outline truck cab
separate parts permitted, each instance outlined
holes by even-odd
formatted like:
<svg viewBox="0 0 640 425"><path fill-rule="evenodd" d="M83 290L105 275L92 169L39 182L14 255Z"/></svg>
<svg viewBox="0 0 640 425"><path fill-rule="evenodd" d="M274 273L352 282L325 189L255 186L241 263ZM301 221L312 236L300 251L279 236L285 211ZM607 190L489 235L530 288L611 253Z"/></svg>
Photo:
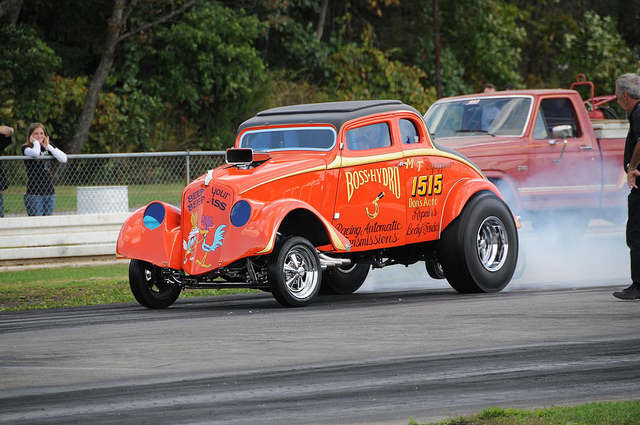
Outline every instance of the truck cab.
<svg viewBox="0 0 640 425"><path fill-rule="evenodd" d="M496 184L512 209L525 218L535 219L543 213L577 211L585 219L601 216L605 218L614 210L623 209L625 205L624 174L622 167L622 156L628 123L620 120L591 120L582 98L576 90L547 89L543 90L517 90L455 97L438 100L424 116L435 143L457 150L468 157L482 169L486 176ZM613 134L608 130L612 126L618 130ZM601 137L596 136L594 125Z"/></svg>

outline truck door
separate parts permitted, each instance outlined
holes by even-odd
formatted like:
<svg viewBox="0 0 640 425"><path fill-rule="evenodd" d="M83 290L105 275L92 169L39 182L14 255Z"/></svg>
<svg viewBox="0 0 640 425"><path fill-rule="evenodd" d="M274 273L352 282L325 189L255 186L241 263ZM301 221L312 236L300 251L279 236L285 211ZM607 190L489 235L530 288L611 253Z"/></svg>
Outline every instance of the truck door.
<svg viewBox="0 0 640 425"><path fill-rule="evenodd" d="M601 181L597 142L589 137L588 133L581 128L576 112L576 105L567 97L549 97L540 99L538 110L535 116L529 152L528 170L523 170L526 174L519 191L526 209L541 210L552 208L564 208L596 206L599 198ZM558 137L562 126L564 126L565 137Z"/></svg>
<svg viewBox="0 0 640 425"><path fill-rule="evenodd" d="M351 241L353 251L357 251L402 245L405 243L405 220L404 171L401 149L397 140L392 144L391 131L391 121L378 120L374 121L369 120L346 128L342 151L342 165L340 172L336 205L333 218L333 226Z"/></svg>

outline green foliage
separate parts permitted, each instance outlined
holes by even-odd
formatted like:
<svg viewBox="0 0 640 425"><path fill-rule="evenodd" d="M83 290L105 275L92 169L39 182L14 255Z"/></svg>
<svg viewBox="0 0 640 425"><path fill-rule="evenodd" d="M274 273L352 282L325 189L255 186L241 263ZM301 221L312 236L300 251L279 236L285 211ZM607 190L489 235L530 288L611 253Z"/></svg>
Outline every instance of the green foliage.
<svg viewBox="0 0 640 425"><path fill-rule="evenodd" d="M501 0L461 0L454 2L441 2L442 9L442 22L443 42L456 53L456 59L465 67L465 81L477 90L487 83L492 83L499 87L509 84L519 85L523 79L517 71L521 58L522 45L527 36L526 32L517 22L526 18L526 14L513 5Z"/></svg>
<svg viewBox="0 0 640 425"><path fill-rule="evenodd" d="M48 99L41 94L51 87L50 75L61 66L61 60L50 47L37 37L35 30L26 27L4 26L0 29L0 46L11 46L11 48L0 48L0 95L3 104L0 110L0 120L4 123L14 123L15 118L21 121L28 117L34 117L38 119L43 116L42 112L46 105ZM37 119L28 118L29 122Z"/></svg>
<svg viewBox="0 0 640 425"><path fill-rule="evenodd" d="M228 1L202 0L198 5L162 24L145 29L119 45L111 75L102 89L85 152L118 152L196 149L222 149L232 144L238 124L261 109L287 104L349 99L398 98L422 111L435 99L435 80L433 3L416 0L355 0L329 3L322 20L321 2L310 0ZM501 88L510 83L520 87L567 87L579 72L595 82L599 94L610 93L618 74L636 71L640 49L635 45L640 35L625 3L590 0L462 0L440 3L441 76L444 96L473 92L489 82ZM40 121L47 125L56 144L63 148L75 131L87 91L87 85L102 53L113 2L93 2L24 0L18 26L0 23L0 121L16 127L16 140L23 140L29 122ZM185 0L150 0L128 3L132 8L126 31L152 21L183 4Z"/></svg>
<svg viewBox="0 0 640 425"><path fill-rule="evenodd" d="M391 59L392 51L384 52L375 48L372 41L373 37L369 29L363 36L363 46L352 43L345 44L334 54L329 57L327 64L327 79L323 88L334 100L377 99L398 99L422 111L426 111L429 105L435 101L435 92L424 88L421 82L427 75L418 68L405 65L399 61Z"/></svg>
<svg viewBox="0 0 640 425"><path fill-rule="evenodd" d="M119 96L112 92L104 91L100 93L98 103L85 153L112 153L150 150L151 145L152 119L162 109L162 105L155 99L140 92L133 92L123 96ZM38 93L39 102L26 102L16 101L15 118L10 121L16 130L15 140L25 141L27 128L31 122L38 121L44 123L54 143L64 150L66 141L73 134L79 116L82 110L87 91L87 77L67 78L53 74ZM19 154L20 142L12 147L14 154Z"/></svg>
<svg viewBox="0 0 640 425"><path fill-rule="evenodd" d="M165 125L157 130L157 137L173 137L189 134L192 139L183 141L183 147L196 147L204 149L220 149L231 144L235 135L236 126L249 115L260 87L265 81L265 69L261 59L253 44L263 26L255 17L249 16L241 10L235 11L214 3L206 3L184 14L179 21L170 26L158 28L155 33L128 45L125 60L118 66L127 68L122 74L123 90L139 90L155 98L164 100L165 108L162 117L166 124L182 130L175 132Z"/></svg>
<svg viewBox="0 0 640 425"><path fill-rule="evenodd" d="M457 59L454 52L447 46L443 46L440 53L442 90L444 97L453 96L466 93L473 92L473 87L465 78L465 71L464 62ZM435 90L436 80L436 67L434 59L435 49L431 40L419 43L416 58L416 66L425 71L427 76L427 85Z"/></svg>
<svg viewBox="0 0 640 425"><path fill-rule="evenodd" d="M567 7L559 9L557 0L542 0L534 2L527 0L519 0L514 2L517 6L526 12L524 19L519 19L519 23L526 31L527 37L523 44L522 60L519 72L523 76L525 87L533 88L556 87L566 87L571 80L575 79L575 74L567 81L567 75L562 72L561 65L557 59L563 48L565 34L575 34L579 29L578 23L574 18L575 8Z"/></svg>
<svg viewBox="0 0 640 425"><path fill-rule="evenodd" d="M577 34L565 34L565 51L560 57L566 69L567 79L580 73L585 73L590 80L594 82L595 86L599 93L613 93L615 89L615 79L625 72L636 72L637 65L631 66L631 50L627 47L616 29L615 21L610 17L602 17L591 11L587 11L584 15L584 19Z"/></svg>
<svg viewBox="0 0 640 425"><path fill-rule="evenodd" d="M323 91L316 85L311 83L308 74L302 73L302 77L297 73L292 72L282 69L268 70L267 80L267 84L269 95L264 97L259 106L260 110L268 109L280 106L299 104L324 102L328 101L332 98L329 93Z"/></svg>
<svg viewBox="0 0 640 425"><path fill-rule="evenodd" d="M331 45L318 39L314 25L320 12L320 2L309 0L293 0L282 2L264 2L261 14L262 19L268 26L262 30L262 43L266 61L271 68L288 69L295 71L303 71L318 78L322 76L324 69L324 64L331 51Z"/></svg>

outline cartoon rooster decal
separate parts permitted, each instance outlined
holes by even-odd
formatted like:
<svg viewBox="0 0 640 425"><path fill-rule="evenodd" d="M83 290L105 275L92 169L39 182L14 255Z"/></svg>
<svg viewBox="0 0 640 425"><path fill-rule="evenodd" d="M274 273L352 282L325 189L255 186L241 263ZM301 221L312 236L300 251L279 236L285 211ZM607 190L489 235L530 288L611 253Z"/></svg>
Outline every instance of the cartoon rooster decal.
<svg viewBox="0 0 640 425"><path fill-rule="evenodd" d="M215 226L213 222L213 217L206 215L203 216L199 224L197 213L191 215L191 229L186 240L183 240L183 248L185 253L184 260L184 264L195 259L197 245L201 242L201 248L204 253L201 259L196 259L194 262L204 268L208 268L212 264L206 264L206 258L208 253L214 251L222 245L224 240L226 225L220 225L215 229L213 242L207 245L207 236ZM202 239L198 239L200 235L203 235Z"/></svg>
<svg viewBox="0 0 640 425"><path fill-rule="evenodd" d="M206 244L206 234L202 242L202 250L205 252L201 260L196 260L197 265L198 263L202 268L207 268L211 266L211 264L204 264L208 253L215 250L222 245L224 238L224 230L226 227L226 225L221 225L216 228L214 235L214 241L210 244Z"/></svg>
<svg viewBox="0 0 640 425"><path fill-rule="evenodd" d="M224 236L226 225L221 225L217 227L214 233L214 239L212 243L208 244L206 242L209 231L215 227L213 221L213 217L206 215L204 215L201 222L203 229L202 233L204 234L201 247L204 254L200 260L196 260L196 265L197 264L204 268L208 268L211 267L211 264L205 264L206 258L208 253L214 251L223 244Z"/></svg>

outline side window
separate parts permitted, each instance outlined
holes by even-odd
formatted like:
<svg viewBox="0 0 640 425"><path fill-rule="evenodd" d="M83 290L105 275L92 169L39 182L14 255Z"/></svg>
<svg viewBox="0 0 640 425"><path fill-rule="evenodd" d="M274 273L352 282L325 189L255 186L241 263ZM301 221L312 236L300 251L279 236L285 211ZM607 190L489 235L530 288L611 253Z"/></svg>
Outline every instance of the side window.
<svg viewBox="0 0 640 425"><path fill-rule="evenodd" d="M538 110L533 132L533 139L549 139L549 134L547 130L547 127L542 110Z"/></svg>
<svg viewBox="0 0 640 425"><path fill-rule="evenodd" d="M405 144L417 143L420 142L419 135L418 131L415 125L411 120L406 119L402 119L399 121L399 125L402 143Z"/></svg>
<svg viewBox="0 0 640 425"><path fill-rule="evenodd" d="M570 125L572 129L572 133L570 137L580 137L580 130L577 123L573 106L570 100L566 98L559 98L557 99L545 99L541 101L540 110L543 117L548 137L550 137L553 133L552 131L553 127L560 125ZM536 121L536 126L538 126L538 118Z"/></svg>
<svg viewBox="0 0 640 425"><path fill-rule="evenodd" d="M347 144L347 148L350 150L361 150L372 149L391 146L391 141L389 127L388 123L378 123L349 130L346 134Z"/></svg>

